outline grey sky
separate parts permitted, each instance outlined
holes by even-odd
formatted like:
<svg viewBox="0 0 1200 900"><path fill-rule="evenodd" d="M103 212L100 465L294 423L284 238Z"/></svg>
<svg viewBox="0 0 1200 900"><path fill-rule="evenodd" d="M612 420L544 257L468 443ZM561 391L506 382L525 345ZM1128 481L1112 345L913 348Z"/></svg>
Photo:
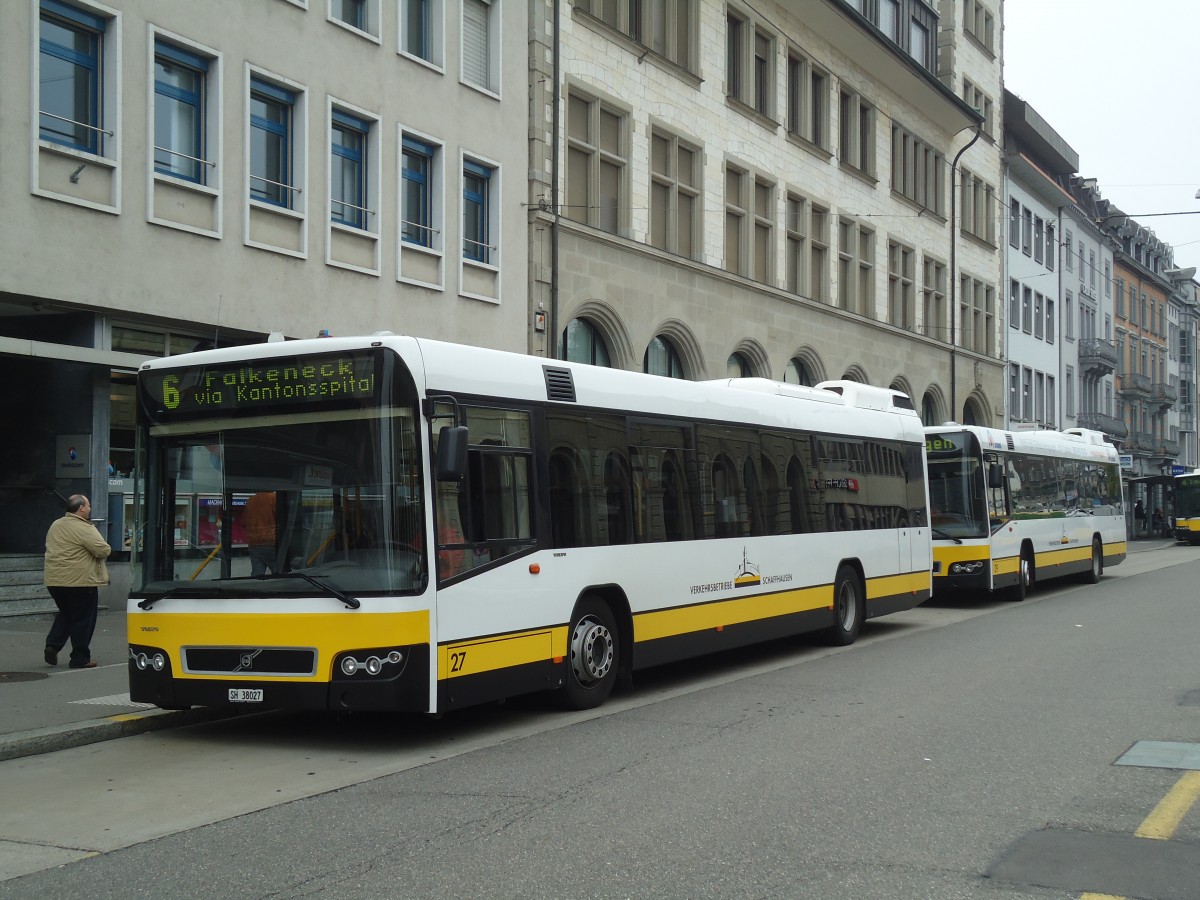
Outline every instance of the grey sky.
<svg viewBox="0 0 1200 900"><path fill-rule="evenodd" d="M1200 169L1200 99L1196 91L1200 66L1200 3L1189 0L1069 0L1004 0L1004 59L1006 87L1029 103L1079 155L1081 175L1098 178L1102 195L1130 214L1195 211L1195 215L1141 217L1138 221L1174 247L1177 266L1200 265Z"/></svg>

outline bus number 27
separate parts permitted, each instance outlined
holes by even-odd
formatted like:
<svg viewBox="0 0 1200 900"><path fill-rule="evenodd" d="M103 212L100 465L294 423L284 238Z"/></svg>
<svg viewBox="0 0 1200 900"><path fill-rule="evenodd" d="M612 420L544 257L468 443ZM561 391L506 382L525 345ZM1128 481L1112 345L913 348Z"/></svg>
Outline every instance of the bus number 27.
<svg viewBox="0 0 1200 900"><path fill-rule="evenodd" d="M452 651L449 656L450 662L450 673L456 673L462 671L465 663L467 653L464 649L463 651Z"/></svg>

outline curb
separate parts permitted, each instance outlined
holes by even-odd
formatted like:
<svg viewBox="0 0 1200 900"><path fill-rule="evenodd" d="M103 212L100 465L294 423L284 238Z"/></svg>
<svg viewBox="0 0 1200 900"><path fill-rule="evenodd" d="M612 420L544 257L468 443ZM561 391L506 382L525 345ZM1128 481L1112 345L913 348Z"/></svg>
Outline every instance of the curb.
<svg viewBox="0 0 1200 900"><path fill-rule="evenodd" d="M200 708L188 710L153 710L130 714L121 714L99 719L50 727L0 736L0 761L21 758L164 729L235 717L242 713Z"/></svg>

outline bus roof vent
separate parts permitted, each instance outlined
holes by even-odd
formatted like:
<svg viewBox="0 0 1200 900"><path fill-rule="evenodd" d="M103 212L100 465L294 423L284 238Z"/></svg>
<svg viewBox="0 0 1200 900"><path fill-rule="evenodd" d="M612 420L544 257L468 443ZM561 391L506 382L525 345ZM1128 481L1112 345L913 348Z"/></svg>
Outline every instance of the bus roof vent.
<svg viewBox="0 0 1200 900"><path fill-rule="evenodd" d="M571 369L543 366L548 400L567 402L577 402Z"/></svg>
<svg viewBox="0 0 1200 900"><path fill-rule="evenodd" d="M1011 451L1015 450L1015 446L1012 434L1007 432L1005 434L1006 437L1007 449Z"/></svg>

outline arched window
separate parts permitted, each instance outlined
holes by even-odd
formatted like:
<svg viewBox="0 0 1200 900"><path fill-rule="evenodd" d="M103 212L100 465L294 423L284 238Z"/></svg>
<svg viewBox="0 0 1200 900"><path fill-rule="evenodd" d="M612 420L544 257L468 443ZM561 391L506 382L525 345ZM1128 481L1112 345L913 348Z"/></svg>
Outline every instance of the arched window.
<svg viewBox="0 0 1200 900"><path fill-rule="evenodd" d="M927 393L922 400L921 417L923 425L930 426L940 424L937 420L937 414L936 405L933 396Z"/></svg>
<svg viewBox="0 0 1200 900"><path fill-rule="evenodd" d="M789 383L813 387L816 382L811 373L803 361L798 358L791 358L788 363L784 375L784 382Z"/></svg>
<svg viewBox="0 0 1200 900"><path fill-rule="evenodd" d="M609 351L601 334L595 326L585 319L576 318L569 322L563 334L563 345L564 359L575 362L580 362L605 367L611 367Z"/></svg>
<svg viewBox="0 0 1200 900"><path fill-rule="evenodd" d="M632 539L631 508L630 509L631 484L626 461L616 453L610 453L605 462L604 471L604 479L606 503L607 545L614 545L630 543Z"/></svg>
<svg viewBox="0 0 1200 900"><path fill-rule="evenodd" d="M749 364L745 357L739 353L734 353L727 359L727 376L731 378L751 377L753 373Z"/></svg>
<svg viewBox="0 0 1200 900"><path fill-rule="evenodd" d="M811 531L808 514L808 497L809 487L802 462L794 455L787 466L787 482L791 519L791 534L803 534Z"/></svg>
<svg viewBox="0 0 1200 900"><path fill-rule="evenodd" d="M644 371L649 374L682 379L685 377L682 363L677 351L667 338L656 336L650 343L647 348L644 359Z"/></svg>

